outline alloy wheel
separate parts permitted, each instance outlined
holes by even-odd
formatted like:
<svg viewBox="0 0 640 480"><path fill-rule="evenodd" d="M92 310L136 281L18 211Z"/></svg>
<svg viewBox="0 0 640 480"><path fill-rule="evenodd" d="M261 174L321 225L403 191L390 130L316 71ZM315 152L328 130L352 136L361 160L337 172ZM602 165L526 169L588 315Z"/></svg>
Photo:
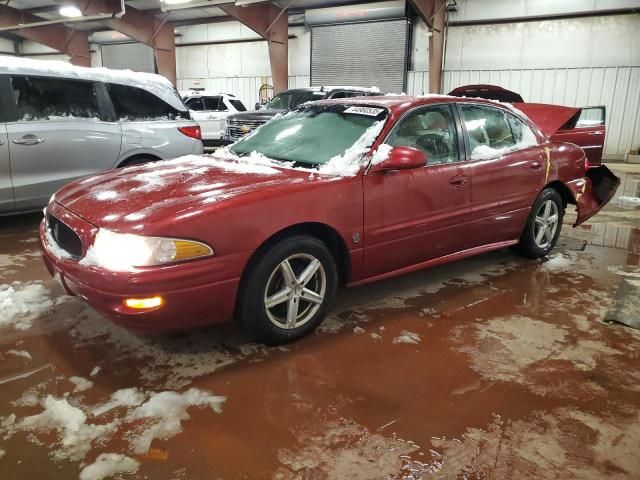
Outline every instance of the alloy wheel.
<svg viewBox="0 0 640 480"><path fill-rule="evenodd" d="M279 328L288 329L294 329L300 327L312 319L324 302L327 285L326 273L320 260L309 254L294 254L282 261L272 272L267 282L264 293L264 302L265 310L270 321Z"/></svg>
<svg viewBox="0 0 640 480"><path fill-rule="evenodd" d="M550 246L554 238L558 227L559 219L558 205L552 200L546 200L540 207L535 217L535 223L533 231L534 240L537 246L544 250Z"/></svg>

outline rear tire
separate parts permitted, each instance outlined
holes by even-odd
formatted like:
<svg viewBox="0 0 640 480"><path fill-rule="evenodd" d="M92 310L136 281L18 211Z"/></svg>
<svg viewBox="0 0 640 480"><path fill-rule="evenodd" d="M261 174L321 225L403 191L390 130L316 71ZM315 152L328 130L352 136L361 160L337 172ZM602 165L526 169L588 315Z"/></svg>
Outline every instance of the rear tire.
<svg viewBox="0 0 640 480"><path fill-rule="evenodd" d="M564 212L564 204L561 196L554 188L546 188L539 195L534 202L519 242L514 248L518 253L529 258L535 259L543 257L549 253L554 247L561 231Z"/></svg>
<svg viewBox="0 0 640 480"><path fill-rule="evenodd" d="M310 333L321 323L337 288L338 276L335 260L326 245L317 238L305 235L297 235L283 239L265 250L249 268L244 277L238 297L237 310L237 318L243 326L257 340L268 345L278 345L296 340Z"/></svg>

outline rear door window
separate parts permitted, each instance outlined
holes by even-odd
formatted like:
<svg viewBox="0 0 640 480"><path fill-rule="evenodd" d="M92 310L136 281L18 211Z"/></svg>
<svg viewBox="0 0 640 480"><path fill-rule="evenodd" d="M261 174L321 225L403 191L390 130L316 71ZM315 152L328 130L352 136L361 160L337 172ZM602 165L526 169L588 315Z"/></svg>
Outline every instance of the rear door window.
<svg viewBox="0 0 640 480"><path fill-rule="evenodd" d="M108 84L108 91L116 112L117 118L122 121L138 121L171 120L189 118L187 110L182 111L178 110L165 102L160 98L145 90L140 88L116 84Z"/></svg>
<svg viewBox="0 0 640 480"><path fill-rule="evenodd" d="M189 98L185 103L186 106L191 110L196 111L200 111L204 110L204 107L203 102L201 98Z"/></svg>
<svg viewBox="0 0 640 480"><path fill-rule="evenodd" d="M223 111L227 110L222 100L222 97L218 96L211 96L203 98L205 110L208 111Z"/></svg>
<svg viewBox="0 0 640 480"><path fill-rule="evenodd" d="M18 121L60 120L87 119L91 118L100 119L100 113L95 85L93 82L87 81L25 76L14 76L11 80L13 95Z"/></svg>
<svg viewBox="0 0 640 480"><path fill-rule="evenodd" d="M586 107L582 108L576 124L576 128L591 127L595 127L604 125L605 121L605 107L601 106L596 107Z"/></svg>
<svg viewBox="0 0 640 480"><path fill-rule="evenodd" d="M246 111L246 108L240 100L234 99L229 99L230 104L238 111L243 112L241 111Z"/></svg>

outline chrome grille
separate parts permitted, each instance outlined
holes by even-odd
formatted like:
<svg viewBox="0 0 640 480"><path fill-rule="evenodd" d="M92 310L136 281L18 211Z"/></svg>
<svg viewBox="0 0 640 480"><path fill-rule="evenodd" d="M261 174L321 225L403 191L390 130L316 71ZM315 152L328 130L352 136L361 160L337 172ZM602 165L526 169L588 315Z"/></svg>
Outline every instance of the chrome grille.
<svg viewBox="0 0 640 480"><path fill-rule="evenodd" d="M261 120L228 120L225 135L228 139L235 141L241 138L266 122Z"/></svg>
<svg viewBox="0 0 640 480"><path fill-rule="evenodd" d="M47 219L46 226L51 236L57 245L75 259L79 259L82 254L82 242L80 238L71 228L51 214L47 214Z"/></svg>

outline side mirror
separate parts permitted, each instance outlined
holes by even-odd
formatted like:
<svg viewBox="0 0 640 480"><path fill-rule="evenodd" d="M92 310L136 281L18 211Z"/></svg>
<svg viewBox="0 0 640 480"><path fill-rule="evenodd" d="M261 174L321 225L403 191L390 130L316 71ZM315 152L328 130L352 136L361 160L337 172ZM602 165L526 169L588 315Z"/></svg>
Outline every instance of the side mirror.
<svg viewBox="0 0 640 480"><path fill-rule="evenodd" d="M258 101L255 105L255 110L259 110L260 108L260 104Z"/></svg>
<svg viewBox="0 0 640 480"><path fill-rule="evenodd" d="M372 171L376 172L378 171L383 172L395 170L400 170L417 168L425 166L427 163L427 155L421 150L410 147L402 146L396 146L391 149L386 159L373 167Z"/></svg>

